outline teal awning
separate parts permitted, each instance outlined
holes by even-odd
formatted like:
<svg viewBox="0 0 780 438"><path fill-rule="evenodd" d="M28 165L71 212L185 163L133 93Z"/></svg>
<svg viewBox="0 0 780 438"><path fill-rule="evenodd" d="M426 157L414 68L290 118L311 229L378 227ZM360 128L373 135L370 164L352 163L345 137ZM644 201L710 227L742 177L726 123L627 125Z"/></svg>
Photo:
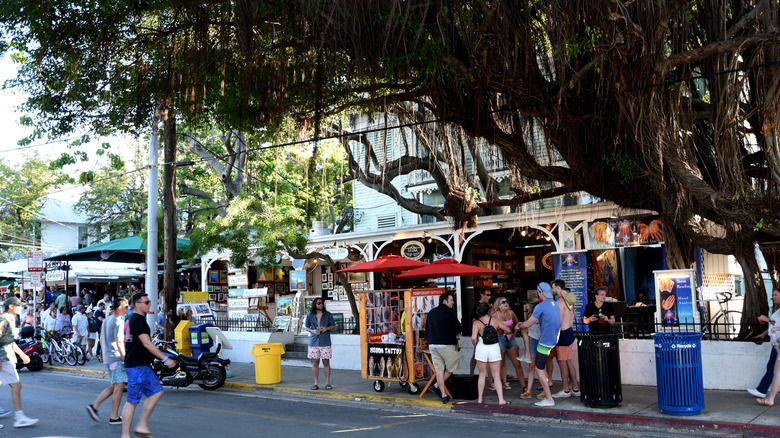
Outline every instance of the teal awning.
<svg viewBox="0 0 780 438"><path fill-rule="evenodd" d="M147 248L147 244L141 237L136 235L97 244L50 257L45 260L95 261L134 262L140 263L146 260L144 252ZM177 250L182 250L188 247L190 243L188 239L177 239Z"/></svg>

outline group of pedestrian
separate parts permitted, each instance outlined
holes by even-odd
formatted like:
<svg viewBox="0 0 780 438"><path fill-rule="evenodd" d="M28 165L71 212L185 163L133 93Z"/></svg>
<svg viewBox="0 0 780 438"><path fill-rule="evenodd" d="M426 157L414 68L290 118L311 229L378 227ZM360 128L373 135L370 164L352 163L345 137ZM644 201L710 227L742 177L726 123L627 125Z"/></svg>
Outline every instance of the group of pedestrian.
<svg viewBox="0 0 780 438"><path fill-rule="evenodd" d="M151 330L144 317L149 313L151 302L145 293L133 294L130 304L127 299L119 297L114 300L111 313L103 324L100 337L105 365L110 383L86 409L90 417L97 422L101 421L98 410L102 402L111 397L112 403L111 413L108 421L110 425L122 425L122 438L130 438L131 426L136 408L143 395L146 399L140 418L131 432L141 438L152 438L147 422L163 394L163 389L151 366L155 358L160 359L166 367L174 367L176 362L155 346L151 339ZM127 397L120 416L119 407L125 386L127 386ZM130 308L128 304L132 305L133 313L127 316Z"/></svg>

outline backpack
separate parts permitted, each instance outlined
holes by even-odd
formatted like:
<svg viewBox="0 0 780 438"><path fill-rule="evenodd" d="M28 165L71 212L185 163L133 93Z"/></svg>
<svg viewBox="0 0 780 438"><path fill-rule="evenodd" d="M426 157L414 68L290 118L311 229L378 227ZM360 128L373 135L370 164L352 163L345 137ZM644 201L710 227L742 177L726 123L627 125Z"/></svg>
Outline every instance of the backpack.
<svg viewBox="0 0 780 438"><path fill-rule="evenodd" d="M99 323L98 325L99 320L94 316L88 319L88 329L90 333L95 333L99 331Z"/></svg>
<svg viewBox="0 0 780 438"><path fill-rule="evenodd" d="M499 342L498 337L498 332L495 327L489 324L492 317L489 320L488 324L483 323L484 327L482 337L483 344L488 345L495 344Z"/></svg>

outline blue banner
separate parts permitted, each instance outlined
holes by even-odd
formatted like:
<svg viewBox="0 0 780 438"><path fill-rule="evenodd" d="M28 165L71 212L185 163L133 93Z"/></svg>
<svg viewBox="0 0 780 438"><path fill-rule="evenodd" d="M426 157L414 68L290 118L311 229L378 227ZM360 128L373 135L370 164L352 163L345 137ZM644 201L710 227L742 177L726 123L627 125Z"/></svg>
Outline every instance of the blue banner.
<svg viewBox="0 0 780 438"><path fill-rule="evenodd" d="M695 306L694 287L692 279L693 275L692 270L668 270L664 271L655 271L656 296L660 322L665 326L693 325L695 321Z"/></svg>
<svg viewBox="0 0 780 438"><path fill-rule="evenodd" d="M587 253L584 251L553 254L553 266L554 276L565 281L567 287L575 296L577 301L574 307L575 323L581 323L585 306L587 301Z"/></svg>

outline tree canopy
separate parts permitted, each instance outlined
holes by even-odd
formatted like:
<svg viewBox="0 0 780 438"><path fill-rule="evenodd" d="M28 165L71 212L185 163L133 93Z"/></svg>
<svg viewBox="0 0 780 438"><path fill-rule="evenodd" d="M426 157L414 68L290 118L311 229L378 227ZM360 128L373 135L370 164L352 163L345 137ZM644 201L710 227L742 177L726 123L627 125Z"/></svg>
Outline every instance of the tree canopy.
<svg viewBox="0 0 780 438"><path fill-rule="evenodd" d="M31 92L32 122L51 133L67 132L79 124L102 130L144 125L158 107L173 109L190 121L207 115L234 129L279 126L285 116L297 118L317 136L326 117L351 108L376 109L406 101L426 109L437 120L456 124L463 132L497 146L515 173L514 199L476 202L470 191L450 191L446 215L467 224L479 208L526 201L540 195L528 189L547 182L550 194L585 191L623 206L659 211L663 219L670 262L679 268L692 262L691 241L714 253L734 253L746 274L748 316L767 310L753 249L756 242L776 241L780 231L778 188L780 181L780 112L777 107L780 92L780 8L777 0L660 0L572 2L568 0L429 1L270 1L88 2L81 0L33 4L16 0L0 5L0 31L25 64L18 82ZM540 143L547 153L538 154Z"/></svg>

